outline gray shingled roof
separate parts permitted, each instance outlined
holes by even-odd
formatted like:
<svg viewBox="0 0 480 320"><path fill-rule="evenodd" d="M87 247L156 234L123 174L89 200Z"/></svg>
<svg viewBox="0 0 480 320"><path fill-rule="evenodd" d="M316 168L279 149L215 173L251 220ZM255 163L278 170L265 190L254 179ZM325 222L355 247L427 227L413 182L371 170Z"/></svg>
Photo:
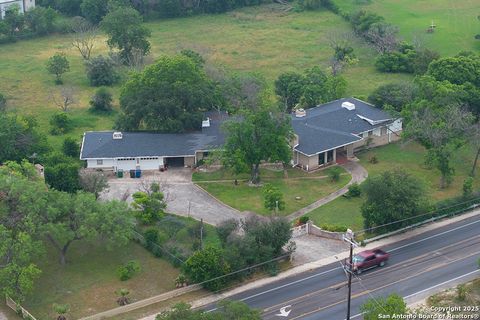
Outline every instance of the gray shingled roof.
<svg viewBox="0 0 480 320"><path fill-rule="evenodd" d="M191 133L171 134L140 132L123 132L123 138L119 140L113 140L113 131L99 132L85 132L84 141L80 159L97 158L138 157L159 156L194 156L196 151L205 150L210 150L221 147L225 141L225 135L221 127L222 123L229 118L227 113L212 111L205 113L205 117L210 117L210 127L202 128L202 131ZM345 98L328 103L306 110L306 117L298 118L292 115L292 126L295 132L299 137L299 145L294 148L307 155L311 155L361 140L360 133L374 129L394 120L389 114L369 104L354 98ZM344 101L355 103L355 110L349 111L341 106ZM383 122L373 125L359 116L375 121Z"/></svg>
<svg viewBox="0 0 480 320"><path fill-rule="evenodd" d="M202 128L202 131L191 133L165 134L163 133L138 132L122 132L122 139L113 140L113 131L95 132L85 132L82 150L80 159L97 158L142 157L159 156L194 156L196 151L209 150L220 147L224 144L224 134L221 129L224 117L210 120L210 127Z"/></svg>
<svg viewBox="0 0 480 320"><path fill-rule="evenodd" d="M361 140L360 133L371 130L384 125L394 119L389 114L373 106L355 98L346 98L334 101L312 108L306 110L306 116L298 118L292 113L292 126L295 132L299 137L299 145L294 148L307 155L311 155ZM355 104L355 110L348 110L342 107L342 103L347 101ZM373 125L358 116L366 118L373 121L381 121L383 122Z"/></svg>

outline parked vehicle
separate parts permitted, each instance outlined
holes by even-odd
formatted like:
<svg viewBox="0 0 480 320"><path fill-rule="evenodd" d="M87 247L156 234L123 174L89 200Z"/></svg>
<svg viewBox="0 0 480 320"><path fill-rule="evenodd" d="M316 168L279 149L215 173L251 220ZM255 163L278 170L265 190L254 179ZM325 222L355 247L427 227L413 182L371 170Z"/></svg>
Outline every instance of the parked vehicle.
<svg viewBox="0 0 480 320"><path fill-rule="evenodd" d="M366 270L379 266L379 267L383 267L388 260L390 256L388 253L380 249L375 249L373 250L366 250L358 253L353 256L351 270L357 274L359 274ZM346 262L346 267L350 266L348 259Z"/></svg>

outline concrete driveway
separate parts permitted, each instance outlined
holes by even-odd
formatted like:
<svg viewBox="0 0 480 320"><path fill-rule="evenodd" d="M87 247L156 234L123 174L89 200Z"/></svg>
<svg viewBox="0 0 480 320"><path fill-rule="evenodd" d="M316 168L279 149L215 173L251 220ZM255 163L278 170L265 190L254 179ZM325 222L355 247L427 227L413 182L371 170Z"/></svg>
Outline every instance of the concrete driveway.
<svg viewBox="0 0 480 320"><path fill-rule="evenodd" d="M217 225L223 221L234 218L235 219L245 218L245 216L238 211L218 201L202 189L193 184L191 180L191 170L187 168L172 168L165 172L153 171L144 173L141 179L133 179L128 177L120 178L113 178L109 179L110 189L101 195L101 198L107 200L112 199L123 200L131 203L133 193L143 190L153 182L159 183L166 199L167 205L167 212L183 216L190 216L198 220L203 219L206 223Z"/></svg>
<svg viewBox="0 0 480 320"><path fill-rule="evenodd" d="M303 236L292 238L294 240L297 246L297 250L293 254L293 260L292 262L295 266L304 264L310 262L317 261L324 258L331 257L335 255L348 249L348 246L342 241L320 237L313 235L301 235Z"/></svg>

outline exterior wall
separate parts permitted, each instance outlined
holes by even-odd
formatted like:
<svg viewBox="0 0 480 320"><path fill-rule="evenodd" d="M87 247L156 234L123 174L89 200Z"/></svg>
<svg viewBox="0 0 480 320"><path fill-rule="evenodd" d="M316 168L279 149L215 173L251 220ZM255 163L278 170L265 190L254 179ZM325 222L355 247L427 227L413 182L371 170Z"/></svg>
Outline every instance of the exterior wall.
<svg viewBox="0 0 480 320"><path fill-rule="evenodd" d="M193 167L195 164L195 157L184 157L184 165L189 167Z"/></svg>
<svg viewBox="0 0 480 320"><path fill-rule="evenodd" d="M99 160L103 160L103 164L99 165L98 163L97 165L97 159L89 159L88 161L87 159L87 168L98 169L114 170L116 161L113 159L98 159Z"/></svg>
<svg viewBox="0 0 480 320"><path fill-rule="evenodd" d="M23 13L25 12L24 8L24 4L23 0L13 0L15 1L1 2L0 5L0 14L2 19L4 18L5 14L5 12L8 8L9 7L13 5L17 5L20 9L20 12Z"/></svg>
<svg viewBox="0 0 480 320"><path fill-rule="evenodd" d="M24 4L24 9L25 11L29 11L29 10L34 8L35 6L35 0L23 0Z"/></svg>
<svg viewBox="0 0 480 320"><path fill-rule="evenodd" d="M295 151L294 158L295 156L296 163L306 170L309 171L319 167L318 162L318 155L314 155L309 157L299 152Z"/></svg>

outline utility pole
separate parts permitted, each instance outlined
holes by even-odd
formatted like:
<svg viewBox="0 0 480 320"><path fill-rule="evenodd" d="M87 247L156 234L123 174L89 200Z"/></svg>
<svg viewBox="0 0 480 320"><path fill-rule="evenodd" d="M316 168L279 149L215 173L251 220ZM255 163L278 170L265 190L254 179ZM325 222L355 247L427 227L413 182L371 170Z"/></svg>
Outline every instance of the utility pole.
<svg viewBox="0 0 480 320"><path fill-rule="evenodd" d="M200 249L203 250L203 217L201 220L200 235Z"/></svg>
<svg viewBox="0 0 480 320"><path fill-rule="evenodd" d="M359 245L354 241L354 234L352 230L351 229L347 229L346 235L343 236L343 240L349 243L350 244L349 265L345 268L348 273L348 287L347 308L347 315L346 320L350 320L351 297L351 287L353 268L353 248Z"/></svg>

